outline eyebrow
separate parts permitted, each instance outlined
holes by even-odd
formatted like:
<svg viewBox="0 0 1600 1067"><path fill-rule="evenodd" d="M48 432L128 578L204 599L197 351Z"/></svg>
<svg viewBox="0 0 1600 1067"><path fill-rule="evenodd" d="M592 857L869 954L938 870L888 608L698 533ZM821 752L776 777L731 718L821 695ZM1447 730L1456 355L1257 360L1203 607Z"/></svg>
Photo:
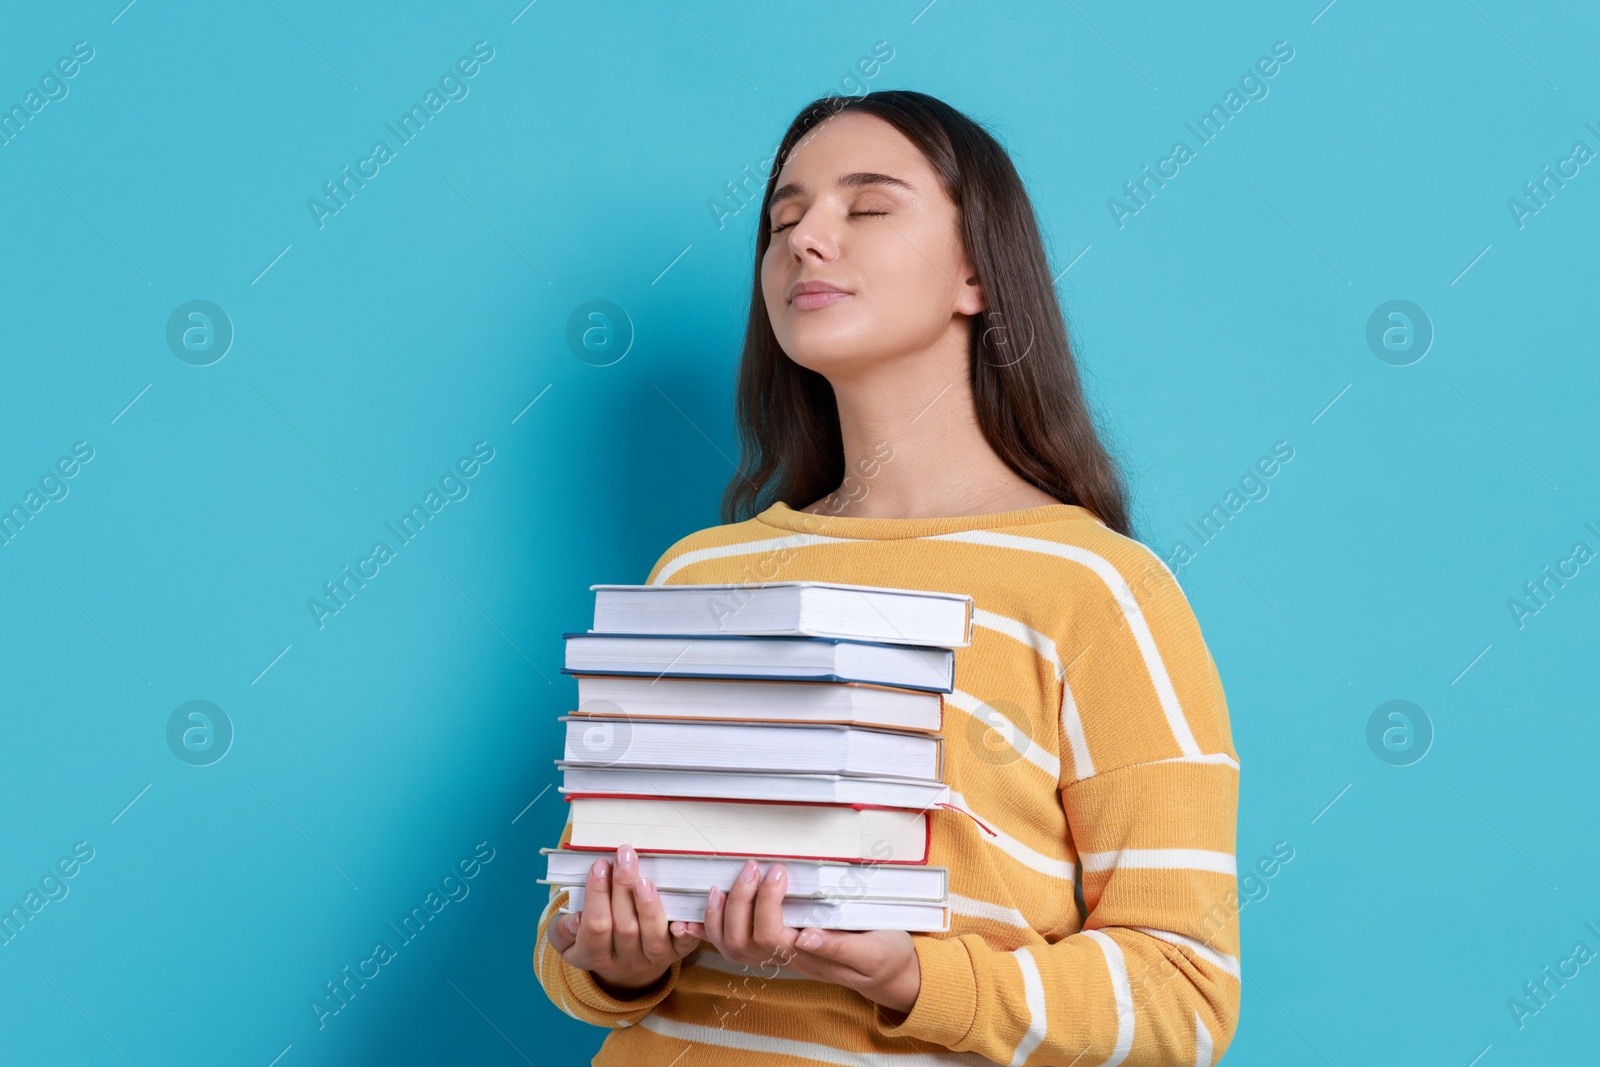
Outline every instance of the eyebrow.
<svg viewBox="0 0 1600 1067"><path fill-rule="evenodd" d="M887 186L900 188L912 193L916 191L910 183L889 175L873 172L853 172L840 177L836 184L843 187ZM806 191L804 185L798 182L789 182L775 190L769 203L769 211L790 199L804 195Z"/></svg>

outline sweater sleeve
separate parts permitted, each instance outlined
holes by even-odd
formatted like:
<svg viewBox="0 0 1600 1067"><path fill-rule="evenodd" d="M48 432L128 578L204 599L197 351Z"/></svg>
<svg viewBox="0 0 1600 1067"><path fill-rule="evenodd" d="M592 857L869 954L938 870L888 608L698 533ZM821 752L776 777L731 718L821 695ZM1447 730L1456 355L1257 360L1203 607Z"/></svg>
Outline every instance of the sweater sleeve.
<svg viewBox="0 0 1600 1067"><path fill-rule="evenodd" d="M909 1013L894 1026L881 1010L873 1016L879 1034L912 1038L1008 1064L1196 1065L1210 1067L1232 1041L1240 1000L1235 852L1238 773L1220 681L1191 609L1170 571L1146 553L1127 566L1102 565L1094 608L1079 603L1062 640L1061 780L1059 787L1087 914L1080 932L1007 950L990 945L981 934L913 935L922 987ZM1135 598L1129 575L1142 570Z"/></svg>
<svg viewBox="0 0 1600 1067"><path fill-rule="evenodd" d="M674 962L658 986L637 998L624 1000L611 996L597 984L591 972L568 963L548 942L548 927L570 895L566 887L550 886L550 898L538 922L533 964L538 979L552 1003L574 1018L596 1025L611 1028L626 1027L638 1022L671 993L676 984L683 965L681 960ZM570 840L572 827L569 804L568 818L558 845L565 847Z"/></svg>

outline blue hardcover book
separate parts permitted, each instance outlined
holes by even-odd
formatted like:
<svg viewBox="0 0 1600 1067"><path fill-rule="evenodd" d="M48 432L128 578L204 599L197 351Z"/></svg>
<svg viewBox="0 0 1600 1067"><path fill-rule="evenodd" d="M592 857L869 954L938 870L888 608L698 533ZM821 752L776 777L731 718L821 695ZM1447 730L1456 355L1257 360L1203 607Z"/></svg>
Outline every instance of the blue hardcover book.
<svg viewBox="0 0 1600 1067"><path fill-rule="evenodd" d="M954 652L949 648L823 637L632 634L627 633L565 632L565 674L600 674L865 683L944 693L953 692Z"/></svg>

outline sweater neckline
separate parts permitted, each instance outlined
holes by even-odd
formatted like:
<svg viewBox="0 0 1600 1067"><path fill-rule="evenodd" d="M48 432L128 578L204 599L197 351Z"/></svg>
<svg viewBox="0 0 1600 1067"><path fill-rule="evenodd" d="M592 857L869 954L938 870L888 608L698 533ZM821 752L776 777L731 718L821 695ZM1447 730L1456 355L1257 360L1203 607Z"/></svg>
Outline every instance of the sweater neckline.
<svg viewBox="0 0 1600 1067"><path fill-rule="evenodd" d="M904 539L975 530L1034 525L1070 520L1100 521L1094 514L1081 506L1057 503L1015 510L961 516L908 518L898 519L813 514L795 510L782 501L777 501L756 516L757 521L789 531L850 539L879 540Z"/></svg>

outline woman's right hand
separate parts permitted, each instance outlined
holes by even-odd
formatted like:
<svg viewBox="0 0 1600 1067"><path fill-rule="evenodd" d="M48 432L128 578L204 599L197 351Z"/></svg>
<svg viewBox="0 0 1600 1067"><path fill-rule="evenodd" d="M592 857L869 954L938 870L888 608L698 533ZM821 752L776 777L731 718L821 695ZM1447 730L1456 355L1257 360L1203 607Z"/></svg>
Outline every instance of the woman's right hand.
<svg viewBox="0 0 1600 1067"><path fill-rule="evenodd" d="M648 988L670 970L671 965L699 947L701 938L688 933L684 922L667 923L663 906L652 884L637 874L637 853L625 843L617 849L614 880L609 862L600 858L591 866L586 883L585 904L582 912L560 915L546 929L549 941L567 963L591 972L606 991L623 1000Z"/></svg>

